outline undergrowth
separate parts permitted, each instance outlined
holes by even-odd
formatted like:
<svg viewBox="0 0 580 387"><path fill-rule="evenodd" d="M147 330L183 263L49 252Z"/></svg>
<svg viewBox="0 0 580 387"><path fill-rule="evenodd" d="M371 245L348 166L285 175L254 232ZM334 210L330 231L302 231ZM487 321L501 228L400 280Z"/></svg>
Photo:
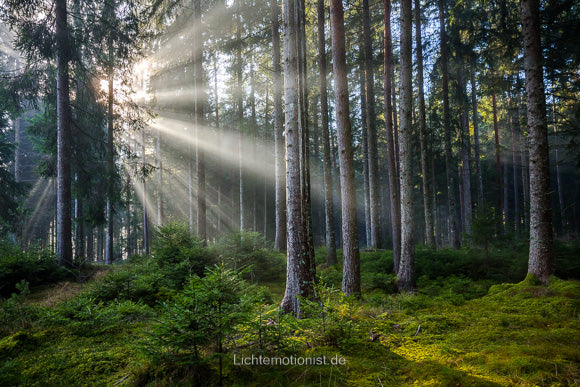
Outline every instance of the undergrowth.
<svg viewBox="0 0 580 387"><path fill-rule="evenodd" d="M24 277L14 284L12 295L0 302L0 385L233 385L266 386L323 385L390 386L423 385L495 386L518 385L523 386L578 385L580 381L579 325L580 284L575 280L579 248L575 245L557 244L559 267L569 264L567 275L552 278L548 287L539 286L532 278L525 278L525 247L489 248L488 254L477 246L457 251L417 249L418 294L395 294L391 251L362 252L361 259L363 294L361 300L342 296L340 289L340 265L320 270L316 301L302 300L305 319L279 313L283 276L280 257L259 234L233 235L205 248L186 234L179 224L160 230L152 256L138 257L104 271L66 297L50 294L64 291L62 286L36 287ZM290 365L255 364L260 359L288 359Z"/></svg>

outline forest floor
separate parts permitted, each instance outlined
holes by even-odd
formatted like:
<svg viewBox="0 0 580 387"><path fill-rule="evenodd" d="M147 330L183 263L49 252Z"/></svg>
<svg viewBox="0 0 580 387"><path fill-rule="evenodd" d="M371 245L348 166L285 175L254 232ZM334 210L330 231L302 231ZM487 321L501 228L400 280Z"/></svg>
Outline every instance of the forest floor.
<svg viewBox="0 0 580 387"><path fill-rule="evenodd" d="M308 317L300 320L278 315L276 309L283 293L283 282L265 280L258 292L268 293L250 321L227 341L222 355L211 345L204 349L205 361L196 363L179 351L171 352L173 357L152 355L151 338L162 319L160 307L119 299L104 303L91 296L97 287L101 292L108 277L122 273L124 269L97 267L88 282L64 282L39 287L15 296L3 305L4 324L0 342L0 385L192 385L309 386L580 386L580 283L574 280L563 280L553 277L549 287L538 286L531 278L514 284L469 279L464 276L420 277L418 295L396 294L387 289L366 288L360 300L344 298L331 286L336 280L339 268L326 269L321 278L328 284L319 288L321 308L311 304ZM363 283L370 284L378 279L367 271L374 255L363 253ZM288 359L289 365L264 365L265 359ZM222 371L219 377L220 358Z"/></svg>

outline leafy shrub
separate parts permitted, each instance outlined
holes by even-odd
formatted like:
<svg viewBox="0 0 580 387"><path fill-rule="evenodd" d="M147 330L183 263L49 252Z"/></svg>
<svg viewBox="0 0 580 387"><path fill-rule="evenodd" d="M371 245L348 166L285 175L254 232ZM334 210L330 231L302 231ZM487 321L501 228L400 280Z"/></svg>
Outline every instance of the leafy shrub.
<svg viewBox="0 0 580 387"><path fill-rule="evenodd" d="M173 360L180 354L186 354L189 359L199 362L205 358L203 349L213 343L213 352L219 356L226 352L225 341L230 338L245 324L250 320L251 316L250 312L256 301L253 296L252 287L243 280L240 272L226 268L222 263L206 270L205 277L192 276L181 293L176 294L172 301L162 304L163 310L159 318L159 322L152 329L147 349L150 355L156 358L163 358Z"/></svg>
<svg viewBox="0 0 580 387"><path fill-rule="evenodd" d="M32 305L28 305L24 302L26 296L30 295L29 285L27 281L21 280L16 286L18 293L13 293L10 298L0 303L0 337L10 334L16 331L28 328L37 320L40 314L40 307Z"/></svg>
<svg viewBox="0 0 580 387"><path fill-rule="evenodd" d="M123 323L123 325L146 320L154 315L153 310L148 306L140 302L135 302L127 300L117 300L107 303L98 300L87 293L82 293L77 296L60 304L55 309L47 308L42 317L42 324L46 326L66 326L68 330L77 335L86 336L96 336L109 329L113 329Z"/></svg>
<svg viewBox="0 0 580 387"><path fill-rule="evenodd" d="M71 276L72 273L63 268L58 266L56 258L49 250L35 249L28 251L23 251L17 246L5 241L0 242L0 297L7 297L16 291L16 286L20 281L24 280L32 286L48 283L52 283L60 281Z"/></svg>
<svg viewBox="0 0 580 387"><path fill-rule="evenodd" d="M185 279L194 274L202 276L206 267L216 262L210 250L205 248L202 241L191 234L187 224L174 222L161 226L155 231L154 238L152 245L152 254L154 259L163 275L170 281L172 286L178 288L184 283Z"/></svg>
<svg viewBox="0 0 580 387"><path fill-rule="evenodd" d="M265 239L261 234L253 232L246 232L231 234L223 237L214 244L213 249L227 268L235 270L244 270L243 277L247 279L263 281L268 281L283 280L285 273L285 255L273 250L272 244Z"/></svg>

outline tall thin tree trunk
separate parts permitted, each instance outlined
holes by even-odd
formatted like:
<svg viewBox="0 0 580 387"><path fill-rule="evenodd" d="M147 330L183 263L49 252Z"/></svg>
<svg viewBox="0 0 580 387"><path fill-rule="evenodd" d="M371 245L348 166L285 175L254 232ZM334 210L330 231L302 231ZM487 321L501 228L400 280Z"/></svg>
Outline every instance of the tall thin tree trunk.
<svg viewBox="0 0 580 387"><path fill-rule="evenodd" d="M459 233L457 227L456 200L455 199L455 172L452 166L451 128L450 123L449 95L447 53L447 36L445 26L445 17L444 0L438 0L439 8L440 37L441 45L441 62L442 82L443 104L443 116L445 149L445 160L447 193L447 198L449 230L450 239L453 247L458 249L460 246Z"/></svg>
<svg viewBox="0 0 580 387"><path fill-rule="evenodd" d="M476 181L478 206L483 206L483 183L481 167L480 144L479 138L478 117L478 111L476 87L475 76L475 59L473 59L471 65L470 79L471 83L471 94L473 122L474 153L476 174Z"/></svg>
<svg viewBox="0 0 580 387"><path fill-rule="evenodd" d="M161 137L161 133L159 129L157 129L156 138L156 154L157 166L156 164L157 172L157 207L157 225L160 226L164 223L163 202L163 169L162 154Z"/></svg>
<svg viewBox="0 0 580 387"><path fill-rule="evenodd" d="M256 150L257 128L256 105L255 90L254 67L254 58L251 54L250 61L250 96L249 96L251 123L251 149L249 157L251 165L256 165ZM250 197L252 209L252 231L256 232L258 231L257 222L258 218L257 211L257 205L258 201L257 194L257 180L254 176L250 181L251 187L250 186L251 192Z"/></svg>
<svg viewBox="0 0 580 387"><path fill-rule="evenodd" d="M358 244L356 201L356 192L354 178L353 155L351 127L349 109L347 74L346 61L343 5L341 0L330 0L331 28L332 34L333 69L335 89L336 118L338 139L342 209L343 261L343 271L342 292L347 295L360 295L360 254Z"/></svg>
<svg viewBox="0 0 580 387"><path fill-rule="evenodd" d="M561 220L562 232L565 232L566 226L566 220L564 200L561 180L560 169L559 151L558 150L559 144L555 143L555 157L556 177L558 196L560 215ZM553 127L553 131L557 139L557 120L555 106L555 99L552 105Z"/></svg>
<svg viewBox="0 0 580 387"><path fill-rule="evenodd" d="M217 199L216 201L217 205L217 213L216 230L218 235L221 235L222 231L222 214L224 210L222 201L223 191L222 193L223 185L223 168L224 156L222 148L221 146L218 151L217 170L217 185L216 189ZM218 139L218 143L222 145L223 141L222 129L220 126L219 101L218 80L217 55L214 55L213 61L214 81L215 118L215 123Z"/></svg>
<svg viewBox="0 0 580 387"><path fill-rule="evenodd" d="M244 114L243 101L243 91L242 87L243 78L241 36L241 24L239 14L236 19L236 41L238 46L236 48L236 74L237 78L236 91L237 122L238 142L239 172L239 204L240 226L240 232L243 232L247 230L246 217L246 198L244 154L242 123Z"/></svg>
<svg viewBox="0 0 580 387"><path fill-rule="evenodd" d="M413 137L412 114L412 0L401 0L400 49L401 54L400 91L401 95L400 108L400 171L401 193L401 259L397 276L397 286L400 291L411 292L416 289L414 262L415 249L414 244L414 232L413 167Z"/></svg>
<svg viewBox="0 0 580 387"><path fill-rule="evenodd" d="M371 241L371 230L370 207L369 178L368 145L368 127L366 95L366 88L364 70L363 66L361 64L359 72L359 77L361 92L361 128L362 134L361 138L362 146L363 181L364 207L365 233L365 239L366 247L372 246Z"/></svg>
<svg viewBox="0 0 580 387"><path fill-rule="evenodd" d="M71 211L71 143L69 77L69 36L67 18L67 9L66 0L55 0L56 26L57 75L57 209L56 216L57 220L56 231L56 252L59 264L66 267L73 267Z"/></svg>
<svg viewBox="0 0 580 387"><path fill-rule="evenodd" d="M461 111L461 138L462 144L461 148L462 164L461 172L462 192L463 199L462 206L462 211L464 215L463 231L468 234L471 232L472 212L471 181L470 143L469 134L468 110L467 101L467 97L465 91L465 84L463 76L463 59L459 58L457 73L458 97L460 99Z"/></svg>
<svg viewBox="0 0 580 387"><path fill-rule="evenodd" d="M521 138L520 139L521 156L522 174L522 180L523 202L523 227L526 232L530 230L528 229L529 225L529 174L528 151L528 147L527 136L524 134L520 134Z"/></svg>
<svg viewBox="0 0 580 387"><path fill-rule="evenodd" d="M205 165L205 150L200 147L200 133L205 126L205 107L206 103L203 73L203 57L204 43L202 40L202 33L203 28L201 20L201 5L200 0L193 0L193 24L196 31L193 35L193 49L194 53L193 58L194 94L194 119L196 139L195 145L196 161L197 199L196 233L204 245L207 240L207 215L206 192Z"/></svg>
<svg viewBox="0 0 580 387"><path fill-rule="evenodd" d="M510 223L509 202L509 194L508 189L509 185L508 172L508 164L506 161L503 165L503 187L504 221L504 227L503 232L506 233L508 232L508 224Z"/></svg>
<svg viewBox="0 0 580 387"><path fill-rule="evenodd" d="M303 173L301 162L303 121L300 117L304 106L301 100L300 82L301 60L302 56L300 52L302 35L300 27L301 21L300 1L290 0L284 2L284 80L286 112L285 116L286 142L286 163L287 171L286 175L287 217L287 273L285 294L281 306L284 311L293 313L300 317L301 313L300 298L312 298L314 294L312 271L308 257L309 251L306 222L304 218Z"/></svg>
<svg viewBox="0 0 580 387"><path fill-rule="evenodd" d="M91 226L87 227L86 239L87 243L86 248L86 257L88 262L93 262L95 257L94 252L94 228L91 224Z"/></svg>
<svg viewBox="0 0 580 387"><path fill-rule="evenodd" d="M392 59L392 45L391 22L390 18L391 14L391 0L384 0L384 6L385 10L384 15L385 28L384 35L384 44L385 48L384 63L384 86L385 108L386 146L387 166L390 194L390 210L392 225L392 241L393 247L394 269L395 274L398 273L400 259L401 243L401 223L400 196L396 157L396 145L393 134L393 117L395 113L391 98L391 92L393 80Z"/></svg>
<svg viewBox="0 0 580 387"><path fill-rule="evenodd" d="M147 193L146 178L144 175L142 178L143 204L142 208L143 212L143 250L145 255L149 254L149 231L147 201ZM145 148L146 142L146 138L145 129L142 129L142 143L141 147L142 157L142 161L143 167L145 167L146 159Z"/></svg>
<svg viewBox="0 0 580 387"><path fill-rule="evenodd" d="M321 123L323 154L324 184L325 205L326 247L327 251L326 262L327 266L334 266L337 262L334 211L333 186L331 156L331 150L329 136L329 118L327 88L327 64L325 43L325 19L324 0L317 0L318 48L319 73L320 89L321 111Z"/></svg>
<svg viewBox="0 0 580 387"><path fill-rule="evenodd" d="M279 10L277 0L271 0L272 43L273 71L272 75L273 81L274 121L274 137L275 149L274 151L275 165L275 248L279 251L285 251L287 239L286 236L286 204L285 187L286 183L285 174L284 145L284 135L282 101L282 91L283 81L281 73L280 60Z"/></svg>
<svg viewBox="0 0 580 387"><path fill-rule="evenodd" d="M425 105L424 90L423 65L423 55L421 33L421 17L420 0L415 0L415 28L418 82L418 100L419 122L420 139L421 161L423 196L423 206L424 210L426 243L432 249L436 248L433 222L433 209L431 199L431 194L429 166L428 162L429 158L427 142Z"/></svg>
<svg viewBox="0 0 580 387"><path fill-rule="evenodd" d="M303 201L303 217L306 230L306 246L307 248L305 258L307 259L310 270L310 276L314 281L316 273L313 233L312 207L311 192L310 163L310 149L309 144L310 140L309 127L307 73L307 54L306 42L307 40L305 28L306 18L305 0L298 0L298 23L300 36L298 41L299 57L299 87L301 111L300 117L302 128L300 140L301 156L301 178Z"/></svg>
<svg viewBox="0 0 580 387"><path fill-rule="evenodd" d="M501 233L503 229L504 217L504 201L502 198L502 179L501 162L500 153L499 132L497 116L497 104L495 92L492 95L492 103L493 119L494 131L495 143L496 165L497 175L498 197L498 210L499 232Z"/></svg>
<svg viewBox="0 0 580 387"><path fill-rule="evenodd" d="M372 53L373 51L371 37L369 0L363 0L363 30L364 52L365 84L365 95L367 111L367 122L368 174L369 194L370 240L366 240L371 247L380 248L379 198L378 187L378 154L377 145L376 122L374 80L374 70Z"/></svg>
<svg viewBox="0 0 580 387"><path fill-rule="evenodd" d="M540 35L539 0L521 0L521 11L524 57L524 65L526 77L526 86L530 156L530 242L528 272L538 278L546 286L553 271L554 259L550 191L549 151L546 116Z"/></svg>
<svg viewBox="0 0 580 387"><path fill-rule="evenodd" d="M516 140L516 133L520 129L516 130L516 124L514 119L514 115L513 102L510 95L508 103L510 110L509 118L511 135L512 139L512 169L514 204L514 230L516 234L519 232L520 217L519 214L519 205L518 182L517 153Z"/></svg>

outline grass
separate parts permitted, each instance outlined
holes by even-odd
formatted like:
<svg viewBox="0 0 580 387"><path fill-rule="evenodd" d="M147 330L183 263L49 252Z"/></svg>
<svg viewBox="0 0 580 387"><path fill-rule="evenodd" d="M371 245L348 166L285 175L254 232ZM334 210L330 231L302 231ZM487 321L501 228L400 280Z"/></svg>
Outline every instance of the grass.
<svg viewBox="0 0 580 387"><path fill-rule="evenodd" d="M419 294L413 295L392 293L392 276L389 272L390 251L362 253L363 295L362 300L344 299L336 289L340 282L337 268L326 268L322 280L331 286L319 289L324 309L317 302L310 305L309 317L298 321L290 316L278 316L275 309L284 292L283 282L273 281L259 283L269 289L271 304L262 306L250 329L224 344L231 350L223 356L223 385L246 386L505 386L572 386L580 384L580 282L552 277L549 287L538 286L530 277L519 283L503 283L497 280L497 270L488 276L474 269L481 256L466 250L433 252L418 249ZM218 362L212 346L206 348L204 362L193 363L186 353L175 353L173 357L161 359L149 356L147 347L152 329L160 318L161 308L130 299L98 300L99 281L109 278L101 269L86 283L65 282L33 288L31 294L16 296L5 302L1 313L22 319L0 337L0 386L21 385L215 385L219 383ZM253 355L271 357L289 356L334 359L345 358L345 364L271 366L239 365L239 357ZM501 264L517 268L522 253L502 250L490 262L510 255L512 260ZM443 262L436 274L429 275L428 269L438 261ZM572 251L567 249L567 260L574 261ZM261 345L257 344L257 329L260 333ZM448 271L458 271L462 275L452 275ZM163 292L161 300L171 300ZM125 266L123 273L132 269Z"/></svg>

